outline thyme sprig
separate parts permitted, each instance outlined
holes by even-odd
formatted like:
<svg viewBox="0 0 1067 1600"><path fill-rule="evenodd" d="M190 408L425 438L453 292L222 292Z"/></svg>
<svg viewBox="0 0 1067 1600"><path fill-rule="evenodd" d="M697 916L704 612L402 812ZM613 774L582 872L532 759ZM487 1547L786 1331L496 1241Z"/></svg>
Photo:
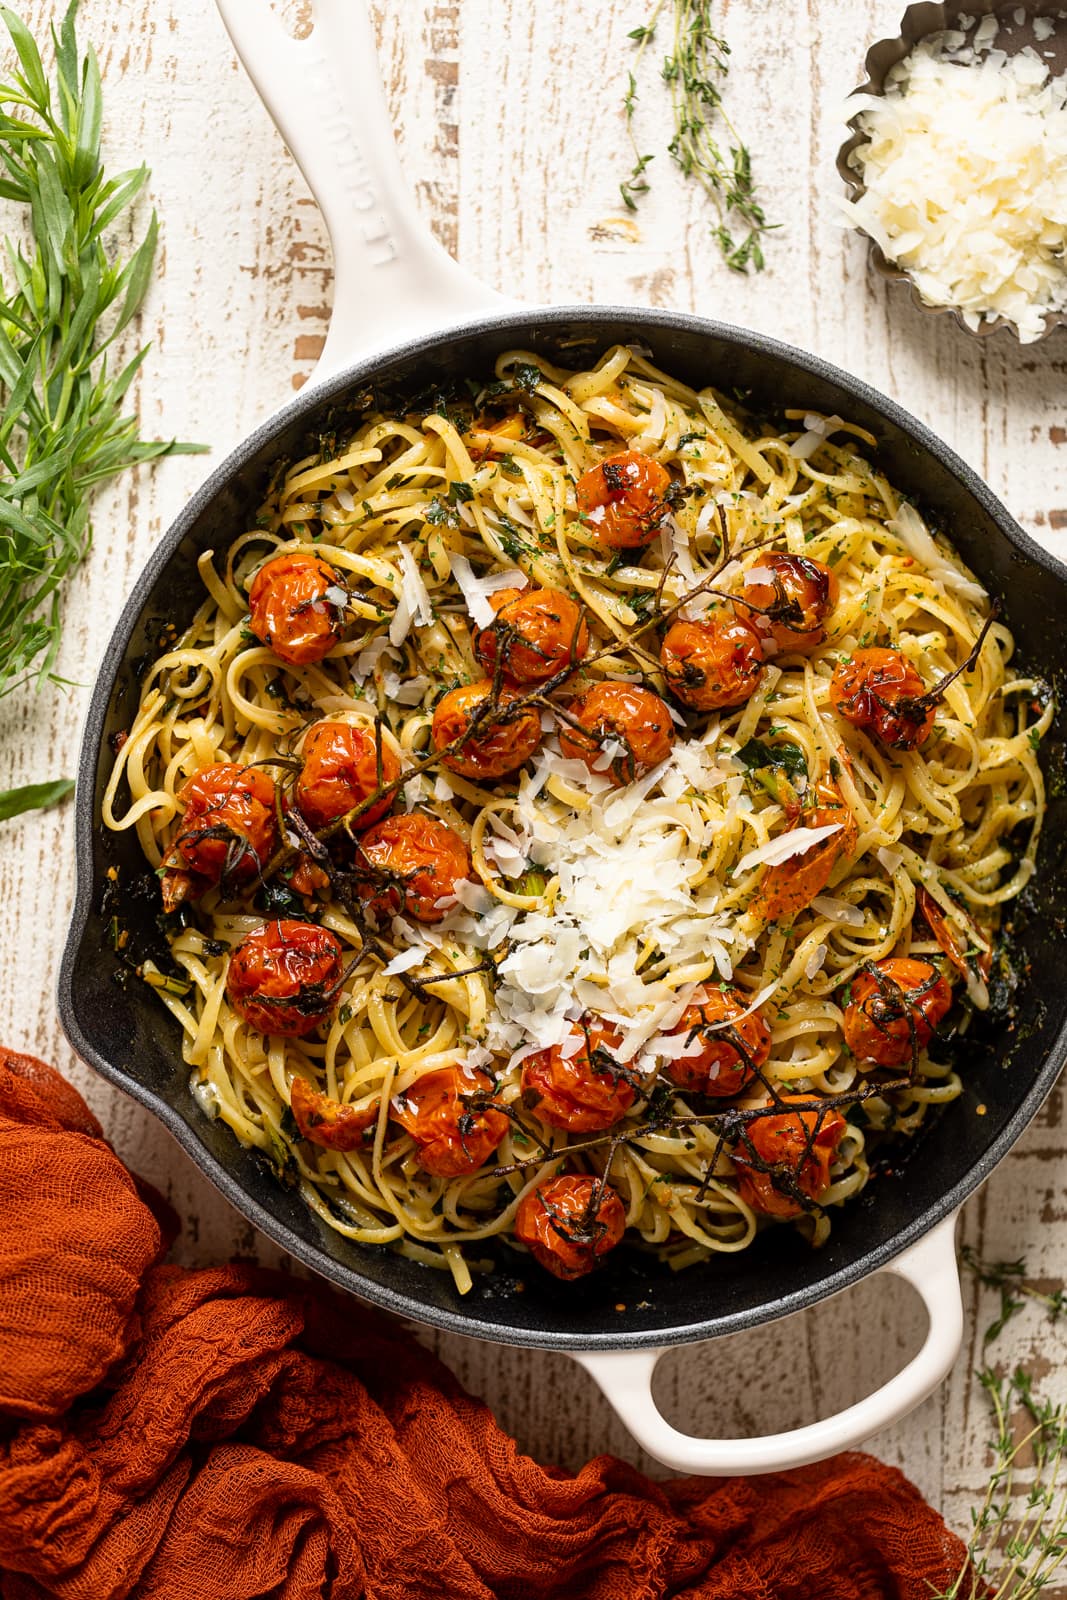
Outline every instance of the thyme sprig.
<svg viewBox="0 0 1067 1600"><path fill-rule="evenodd" d="M764 269L763 237L772 228L757 197L749 149L741 139L723 104L723 88L729 72L730 45L715 27L712 13L714 0L672 0L673 34L671 49L662 61L661 76L670 88L674 135L667 150L685 177L697 182L713 205L716 218L711 231L727 265L736 272ZM633 212L650 187L646 172L655 155L642 152L636 138L637 70L661 19L667 0L656 0L648 21L628 34L637 49L623 98L626 131L635 162L619 189L624 203ZM719 122L726 136L723 143L715 133Z"/></svg>
<svg viewBox="0 0 1067 1600"><path fill-rule="evenodd" d="M650 185L644 173L654 159L654 153L641 153L636 139L635 117L638 98L636 72L646 48L654 36L656 25L664 0L658 0L649 23L632 30L628 36L637 45L632 67L628 72L628 86L622 102L625 115L627 136L634 155L634 164L627 178L620 183L620 195L630 211L637 211L638 197L648 192Z"/></svg>
<svg viewBox="0 0 1067 1600"><path fill-rule="evenodd" d="M962 1262L983 1286L997 1290L1001 1297L1000 1315L985 1329L982 1342L986 1346L998 1337L1012 1318L1022 1309L1028 1300L1043 1306L1051 1322L1067 1314L1067 1289L1063 1286L1050 1290L1041 1289L1029 1277L1026 1263L1020 1259L1009 1262L984 1263L972 1248L964 1245L960 1253Z"/></svg>
<svg viewBox="0 0 1067 1600"><path fill-rule="evenodd" d="M981 1594L1000 1600L1036 1600L1067 1559L1067 1405L1036 1396L1031 1375L1018 1365L1007 1374L984 1359L976 1374L990 1407L995 1434L989 1443L994 1462L982 1503L972 1514L973 1526L965 1565L952 1586L930 1600L974 1600ZM1053 1322L1067 1311L1067 1291L1062 1287L1049 1291L1031 1282L1023 1261L984 1263L967 1247L961 1252L963 1264L986 1286L1000 1292L1000 1312L983 1334L983 1356L1028 1300L1040 1304ZM1030 1480L1027 1488L1019 1487L1018 1477L1024 1471Z"/></svg>

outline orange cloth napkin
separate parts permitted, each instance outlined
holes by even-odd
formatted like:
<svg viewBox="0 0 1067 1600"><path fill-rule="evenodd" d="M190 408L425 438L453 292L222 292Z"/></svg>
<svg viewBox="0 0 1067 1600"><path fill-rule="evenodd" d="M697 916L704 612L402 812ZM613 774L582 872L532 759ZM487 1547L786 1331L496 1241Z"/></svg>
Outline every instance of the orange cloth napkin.
<svg viewBox="0 0 1067 1600"><path fill-rule="evenodd" d="M44 1063L0 1050L0 1593L5 1599L134 1600L432 1600L661 1600L923 1600L951 1583L964 1561L963 1547L901 1474L860 1453L764 1479L687 1479L657 1485L621 1461L602 1455L573 1476L532 1461L434 1357L380 1315L320 1288L242 1264L194 1271L159 1264L175 1227L167 1204L124 1169L77 1093Z"/></svg>

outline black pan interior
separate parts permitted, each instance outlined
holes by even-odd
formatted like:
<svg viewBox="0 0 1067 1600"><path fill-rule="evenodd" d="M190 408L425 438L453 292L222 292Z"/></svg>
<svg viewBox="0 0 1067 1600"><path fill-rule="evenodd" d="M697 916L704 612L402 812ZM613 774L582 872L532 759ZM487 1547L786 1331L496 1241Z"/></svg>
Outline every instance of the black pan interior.
<svg viewBox="0 0 1067 1600"><path fill-rule="evenodd" d="M488 376L499 352L520 346L577 367L617 340L645 344L661 367L697 386L713 384L770 417L791 406L838 414L869 429L878 439L878 460L893 483L911 495L1004 604L1023 662L1062 691L1067 654L1067 571L1027 539L976 476L928 431L875 392L819 360L750 333L671 313L602 308L511 314L404 349L386 360L357 366L319 395L300 398L262 428L215 472L159 547L128 603L100 671L84 738L77 807L78 896L60 980L61 1019L76 1050L106 1077L151 1108L228 1198L261 1229L336 1284L410 1317L469 1334L520 1344L580 1348L665 1344L730 1332L811 1304L886 1262L961 1202L1017 1138L1048 1092L1067 1052L1063 851L1067 832L1063 711L1045 749L1051 794L1039 875L1014 919L1022 977L1014 1020L989 1029L967 1047L964 1096L891 1161L856 1203L835 1215L829 1244L814 1253L788 1228L772 1229L747 1251L675 1275L639 1252L619 1253L611 1266L576 1285L561 1285L503 1247L499 1270L460 1300L445 1275L382 1250L353 1246L325 1227L220 1123L209 1122L188 1094L176 1026L149 990L135 980L121 988L107 934L106 873L114 865L127 883L145 870L133 834L108 836L96 820L111 758L107 739L129 723L139 695L134 665L156 650L161 623L185 622L200 598L194 559L205 548L223 549L251 521L272 462L305 449L337 407L374 385L409 394L451 378ZM148 897L122 906L136 939L151 936L156 908Z"/></svg>

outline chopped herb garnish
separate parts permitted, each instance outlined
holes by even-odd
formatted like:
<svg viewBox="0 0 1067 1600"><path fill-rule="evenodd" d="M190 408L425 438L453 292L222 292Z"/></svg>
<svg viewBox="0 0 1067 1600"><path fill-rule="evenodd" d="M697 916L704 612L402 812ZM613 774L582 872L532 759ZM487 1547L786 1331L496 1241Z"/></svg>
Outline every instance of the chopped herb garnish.
<svg viewBox="0 0 1067 1600"><path fill-rule="evenodd" d="M512 371L512 377L517 388L526 392L534 392L544 381L544 376L540 368L531 363L518 363Z"/></svg>
<svg viewBox="0 0 1067 1600"><path fill-rule="evenodd" d="M437 526L442 525L457 529L460 525L459 517L454 505L445 502L438 497L434 497L426 511L425 518L427 523Z"/></svg>

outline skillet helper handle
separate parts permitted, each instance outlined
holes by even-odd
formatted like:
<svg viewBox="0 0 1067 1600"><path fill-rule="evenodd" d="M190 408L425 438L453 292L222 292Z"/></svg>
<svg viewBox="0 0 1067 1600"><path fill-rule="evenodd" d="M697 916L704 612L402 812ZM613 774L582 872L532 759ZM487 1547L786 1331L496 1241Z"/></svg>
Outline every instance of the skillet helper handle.
<svg viewBox="0 0 1067 1600"><path fill-rule="evenodd" d="M923 1299L930 1324L918 1355L876 1392L836 1415L789 1432L757 1438L705 1440L679 1432L661 1414L652 1396L652 1377L665 1348L625 1352L571 1352L573 1358L591 1374L636 1441L653 1457L677 1472L728 1476L770 1473L798 1467L854 1447L914 1409L940 1385L955 1363L962 1342L963 1320L961 1289L954 1242L955 1212L882 1269L910 1282Z"/></svg>
<svg viewBox="0 0 1067 1600"><path fill-rule="evenodd" d="M312 30L304 39L289 36L266 0L217 0L218 9L240 58L311 189L329 231L335 266L334 304L328 337L312 379L322 381L366 354L478 314L504 309L505 300L458 266L421 219L400 167L377 61L376 42L364 0L312 0Z"/></svg>

